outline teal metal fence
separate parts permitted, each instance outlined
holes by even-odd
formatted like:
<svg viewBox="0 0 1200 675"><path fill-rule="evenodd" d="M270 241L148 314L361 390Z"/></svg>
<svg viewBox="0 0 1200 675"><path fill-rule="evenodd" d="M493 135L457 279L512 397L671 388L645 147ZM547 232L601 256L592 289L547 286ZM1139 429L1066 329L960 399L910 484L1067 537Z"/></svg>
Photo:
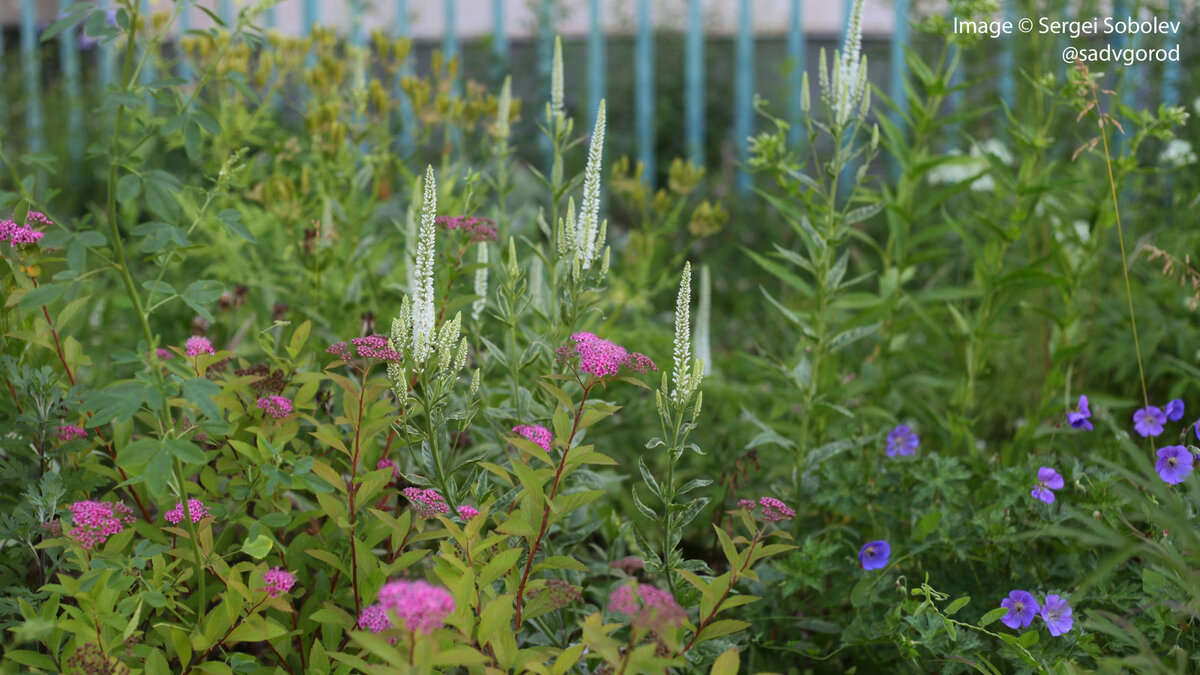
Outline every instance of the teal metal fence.
<svg viewBox="0 0 1200 675"><path fill-rule="evenodd" d="M706 47L705 12L724 2L736 3L731 139L739 162L745 162L749 137L755 133L757 117L753 108L756 77L777 78L787 83L786 116L793 126L792 143L802 142L801 80L805 68L804 0L790 0L786 37L786 58L779 63L759 63L756 57L756 32L753 25L755 0L687 0L683 47L684 75L682 134L687 157L699 165L718 158L706 157ZM633 128L637 158L644 166L644 176L652 183L656 170L655 9L663 6L653 0L633 0ZM43 101L43 56L35 0L20 0L18 17L0 16L0 24L18 23L24 148L39 153L47 148ZM65 131L70 159L79 160L87 143L85 119L86 93L91 79L82 77L81 28L58 36L58 72L63 81L67 108ZM602 22L608 0L585 0L589 26L585 37L587 122L590 127L600 100L607 96L607 36ZM909 42L910 0L892 0L894 15L886 90L898 109L897 119L907 110L905 49ZM539 87L548 94L555 27L554 0L533 0L538 25L534 39L537 51ZM510 64L510 42L504 26L510 4L528 0L491 0L493 72L488 74L498 82ZM446 28L440 46L448 57L457 56L461 49L455 20L463 9L455 0L421 0L421 11L443 11ZM1013 41L1000 45L998 92L1003 103L1012 106L1015 94ZM114 48L109 43L86 53L97 74L91 87L101 91L113 81ZM1161 100L1170 104L1179 101L1180 64L1170 63L1164 68ZM351 42L364 45L363 0L347 0L345 5L351 13ZM395 21L391 28L399 37L410 34L410 12L416 8L407 0L394 0ZM303 35L324 20L319 0L300 0ZM204 0L204 5L230 24L240 4L234 0ZM8 97L0 97L0 124L6 128L14 107ZM749 173L738 169L736 185L743 192L753 187ZM1002 15L1012 20L1015 15L1016 0L1003 0ZM1168 14L1177 19L1181 13L1181 0L1168 0ZM411 121L412 108L401 100L401 115ZM114 0L98 0L97 6L111 12ZM841 3L845 17L853 0L828 0ZM274 10L264 18L268 27L277 23ZM952 108L963 104L957 93L949 99ZM62 11L72 4L71 0L57 0ZM1122 96L1133 96L1134 87L1125 87ZM188 76L186 58L181 64L181 75ZM399 140L403 149L412 141L406 137ZM1122 7L1131 0L1115 0ZM0 53L5 45L0 31ZM184 19L181 30L191 28Z"/></svg>

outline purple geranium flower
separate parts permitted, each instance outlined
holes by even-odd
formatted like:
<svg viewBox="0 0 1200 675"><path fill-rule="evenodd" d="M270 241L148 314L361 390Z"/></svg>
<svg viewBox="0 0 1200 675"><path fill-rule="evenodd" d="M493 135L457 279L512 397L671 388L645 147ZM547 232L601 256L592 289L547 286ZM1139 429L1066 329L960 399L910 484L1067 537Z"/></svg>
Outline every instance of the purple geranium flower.
<svg viewBox="0 0 1200 675"><path fill-rule="evenodd" d="M1052 503L1056 500L1053 490L1061 489L1064 485L1064 480L1060 474L1052 468L1046 467L1041 467L1038 472L1038 480L1036 485L1031 492L1032 496L1046 503Z"/></svg>
<svg viewBox="0 0 1200 675"><path fill-rule="evenodd" d="M886 452L889 457L893 457L898 454L907 456L913 454L919 445L919 437L907 424L902 424L895 427L887 436L887 448Z"/></svg>
<svg viewBox="0 0 1200 675"><path fill-rule="evenodd" d="M885 567L888 563L890 555L890 546L886 540L877 540L865 544L860 551L859 556L861 567L865 570L873 570Z"/></svg>
<svg viewBox="0 0 1200 675"><path fill-rule="evenodd" d="M1057 595L1048 595L1041 609L1041 615L1047 626L1051 635L1057 637L1070 631L1073 627L1072 610L1067 600Z"/></svg>
<svg viewBox="0 0 1200 675"><path fill-rule="evenodd" d="M1185 407L1183 401L1180 399L1174 399L1167 403L1164 410L1166 417L1171 421L1179 421L1184 415Z"/></svg>
<svg viewBox="0 0 1200 675"><path fill-rule="evenodd" d="M1158 459L1154 467L1164 482L1174 485L1183 482L1192 471L1194 459L1190 451L1182 445L1162 447L1157 452Z"/></svg>
<svg viewBox="0 0 1200 675"><path fill-rule="evenodd" d="M1039 609L1039 605L1033 595L1023 590L1012 590L1008 597L1002 600L1001 606L1009 610L1001 620L1005 625L1013 629L1025 628L1031 624Z"/></svg>
<svg viewBox="0 0 1200 675"><path fill-rule="evenodd" d="M1163 426L1168 419L1161 409L1155 406L1147 406L1146 408L1140 409L1134 413L1133 418L1135 425L1135 430L1143 437L1152 437L1161 434L1163 430Z"/></svg>
<svg viewBox="0 0 1200 675"><path fill-rule="evenodd" d="M1085 395L1080 395L1076 410L1067 413L1067 418L1071 427L1076 429L1093 430L1093 426L1089 420L1091 416L1088 399Z"/></svg>

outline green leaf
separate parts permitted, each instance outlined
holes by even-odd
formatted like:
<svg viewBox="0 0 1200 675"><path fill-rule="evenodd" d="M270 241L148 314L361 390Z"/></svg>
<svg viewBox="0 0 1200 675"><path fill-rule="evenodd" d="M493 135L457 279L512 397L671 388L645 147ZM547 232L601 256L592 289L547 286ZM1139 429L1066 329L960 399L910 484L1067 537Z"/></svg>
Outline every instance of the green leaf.
<svg viewBox="0 0 1200 675"><path fill-rule="evenodd" d="M646 465L642 456L638 457L638 467L645 483L655 497L662 500L662 493L658 483Z"/></svg>
<svg viewBox="0 0 1200 675"><path fill-rule="evenodd" d="M204 305L212 303L220 297L224 290L224 286L220 282L209 280L202 280L191 283L180 296L184 302L206 320L213 321L212 315Z"/></svg>
<svg viewBox="0 0 1200 675"><path fill-rule="evenodd" d="M737 675L740 668L740 658L738 649L735 645L722 653L714 662L709 675Z"/></svg>
<svg viewBox="0 0 1200 675"><path fill-rule="evenodd" d="M1022 634L1018 640L1017 643L1023 647L1028 648L1036 644L1040 639L1037 631L1031 630Z"/></svg>
<svg viewBox="0 0 1200 675"><path fill-rule="evenodd" d="M182 392L185 398L194 405L207 417L214 420L222 419L221 412L214 399L221 394L221 388L210 380L200 377L195 377L183 383Z"/></svg>
<svg viewBox="0 0 1200 675"><path fill-rule="evenodd" d="M955 600L949 605L948 605L944 611L946 616L952 616L969 603L971 599L968 595Z"/></svg>
<svg viewBox="0 0 1200 675"><path fill-rule="evenodd" d="M186 464L199 465L207 464L207 459L202 449L193 443L183 439L171 439L166 441L165 447L169 454Z"/></svg>
<svg viewBox="0 0 1200 675"><path fill-rule="evenodd" d="M697 638L695 642L701 642L744 630L752 625L747 622L738 620L723 619L714 622L708 625L700 634Z"/></svg>
<svg viewBox="0 0 1200 675"><path fill-rule="evenodd" d="M178 204L176 195L160 179L156 178L143 181L146 205L155 215L169 223L178 221L180 216L180 208Z"/></svg>
<svg viewBox="0 0 1200 675"><path fill-rule="evenodd" d="M479 575L478 582L481 588L490 584L515 566L524 552L523 548L518 547L504 550L499 553L486 564Z"/></svg>
<svg viewBox="0 0 1200 675"><path fill-rule="evenodd" d="M872 325L854 328L845 331L839 334L830 340L829 349L830 352L835 352L861 339L874 333L878 328L878 324L872 324Z"/></svg>
<svg viewBox="0 0 1200 675"><path fill-rule="evenodd" d="M95 411L94 416L86 422L86 427L93 428L112 421L123 422L133 417L145 399L146 391L146 386L139 382L123 382L103 389L88 401L87 408Z"/></svg>
<svg viewBox="0 0 1200 675"><path fill-rule="evenodd" d="M119 202L126 202L134 200L141 193L142 187L142 181L139 175L131 173L123 176L118 182L116 193L117 198Z"/></svg>
<svg viewBox="0 0 1200 675"><path fill-rule="evenodd" d="M978 624L979 627L986 627L1003 617L1008 613L1008 609L1003 607L999 607L988 612L981 618Z"/></svg>
<svg viewBox="0 0 1200 675"><path fill-rule="evenodd" d="M930 534L935 531L940 523L942 516L942 511L932 511L927 513L918 521L915 534L917 541L922 541Z"/></svg>
<svg viewBox="0 0 1200 675"><path fill-rule="evenodd" d="M231 209L224 209L219 215L220 222L232 233L251 243L257 243L255 238L246 227L242 220L241 212Z"/></svg>
<svg viewBox="0 0 1200 675"><path fill-rule="evenodd" d="M117 461L118 466L125 468L142 465L148 462L158 453L162 446L161 442L157 439L140 439L118 450Z"/></svg>
<svg viewBox="0 0 1200 675"><path fill-rule="evenodd" d="M300 353L311 331L312 326L311 321L306 321L299 326L294 331L286 349L291 358L295 359Z"/></svg>
<svg viewBox="0 0 1200 675"><path fill-rule="evenodd" d="M861 607L867 604L871 601L877 577L875 576L867 576L855 584L851 591L850 597L852 606L856 608Z"/></svg>
<svg viewBox="0 0 1200 675"><path fill-rule="evenodd" d="M72 30L86 19L93 8L92 3L79 2L60 12L62 17L49 26L41 35L40 41L44 43L52 39L64 31ZM67 39L73 39L72 35Z"/></svg>
<svg viewBox="0 0 1200 675"><path fill-rule="evenodd" d="M22 309L31 309L47 305L62 296L66 289L66 285L58 284L43 284L25 294L20 301L18 306Z"/></svg>
<svg viewBox="0 0 1200 675"><path fill-rule="evenodd" d="M513 599L511 595L507 594L497 597L488 603L481 612L477 631L477 641L481 644L486 644L491 637L499 630L507 628L511 623L513 612Z"/></svg>
<svg viewBox="0 0 1200 675"><path fill-rule="evenodd" d="M273 546L273 542L271 538L265 535L260 534L252 540L248 539L243 543L241 551L257 560L263 559L271 550Z"/></svg>
<svg viewBox="0 0 1200 675"><path fill-rule="evenodd" d="M185 151L187 158L193 160L200 154L201 134L201 130L198 124L191 120L189 120L184 123L183 129L184 133Z"/></svg>

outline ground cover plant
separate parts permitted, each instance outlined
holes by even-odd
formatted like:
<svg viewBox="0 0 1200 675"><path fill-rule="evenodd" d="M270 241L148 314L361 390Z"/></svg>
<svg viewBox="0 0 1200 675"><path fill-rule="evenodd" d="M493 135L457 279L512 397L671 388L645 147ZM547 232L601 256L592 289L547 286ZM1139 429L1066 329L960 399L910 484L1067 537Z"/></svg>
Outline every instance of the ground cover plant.
<svg viewBox="0 0 1200 675"><path fill-rule="evenodd" d="M1186 227L1198 195L1186 108L1128 106L1109 77L1082 63L1058 69L1035 39L1024 56L1018 106L949 107L980 85L962 75L986 60L988 45L950 30L940 13L920 20L924 48L907 53L909 105L900 106L868 81L857 2L843 43L804 78L804 128L794 129L760 99L763 131L746 141L757 190L739 200L703 168L676 160L655 190L637 165L606 152L611 101L581 117L570 114L560 47L545 100L516 101L510 80L490 91L438 56L417 74L402 67L413 46L378 33L361 49L322 29L302 41L262 33L256 26L270 1L244 7L234 25L169 38L184 1L147 16L143 3L119 1L112 16L81 2L43 34L77 29L116 48L119 80L95 105L106 134L88 148L86 191L73 193L56 156L20 154L1 136L0 346L0 559L2 672L123 673L867 673L1189 673L1200 667L1200 529L1196 529L1198 406L1196 229ZM549 152L544 166L516 159L514 124L534 120ZM952 4L960 17L988 17L997 7L977 1Z"/></svg>

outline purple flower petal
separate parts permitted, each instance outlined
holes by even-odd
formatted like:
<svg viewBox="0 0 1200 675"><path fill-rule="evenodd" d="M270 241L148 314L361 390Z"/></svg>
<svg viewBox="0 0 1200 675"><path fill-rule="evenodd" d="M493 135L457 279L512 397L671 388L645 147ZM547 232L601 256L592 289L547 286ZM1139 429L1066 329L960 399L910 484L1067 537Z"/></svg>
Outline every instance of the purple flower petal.
<svg viewBox="0 0 1200 675"><path fill-rule="evenodd" d="M1161 409L1155 406L1149 406L1138 410L1134 413L1133 418L1135 425L1135 431L1143 437L1153 437L1161 434L1163 430L1163 426L1168 419Z"/></svg>
<svg viewBox="0 0 1200 675"><path fill-rule="evenodd" d="M1038 472L1038 482L1053 490L1061 489L1064 485L1064 479L1057 471L1052 468L1046 467L1041 467Z"/></svg>
<svg viewBox="0 0 1200 675"><path fill-rule="evenodd" d="M1053 503L1055 500L1055 496L1052 491L1039 485L1033 488L1031 492L1032 496L1046 503Z"/></svg>
<svg viewBox="0 0 1200 675"><path fill-rule="evenodd" d="M1091 415L1088 400L1086 395L1080 395L1076 410L1068 412L1067 417L1069 423L1071 427L1078 429L1092 430L1092 425L1089 420Z"/></svg>
<svg viewBox="0 0 1200 675"><path fill-rule="evenodd" d="M919 446L919 438L909 425L902 424L895 427L887 436L887 447L886 452L889 457L895 457L897 454L907 456L912 455Z"/></svg>
<svg viewBox="0 0 1200 675"><path fill-rule="evenodd" d="M1005 625L1013 629L1027 628L1031 623L1039 610L1039 606L1033 595L1023 590L1012 590L1008 597L1002 600L1001 606L1009 610L1001 620Z"/></svg>
<svg viewBox="0 0 1200 675"><path fill-rule="evenodd" d="M1184 415L1185 406L1181 399L1174 399L1167 403L1164 410L1166 417L1171 421L1179 421Z"/></svg>
<svg viewBox="0 0 1200 675"><path fill-rule="evenodd" d="M1172 485L1182 483L1193 471L1194 458L1189 450L1181 445L1161 447L1156 453L1158 457L1155 468L1163 481Z"/></svg>
<svg viewBox="0 0 1200 675"><path fill-rule="evenodd" d="M1072 609L1066 599L1056 595L1048 595L1041 609L1041 615L1051 635L1057 637L1070 631L1073 627Z"/></svg>
<svg viewBox="0 0 1200 675"><path fill-rule="evenodd" d="M859 556L861 567L865 570L871 570L883 568L887 565L890 557L890 546L886 540L878 540L866 543L860 551Z"/></svg>

